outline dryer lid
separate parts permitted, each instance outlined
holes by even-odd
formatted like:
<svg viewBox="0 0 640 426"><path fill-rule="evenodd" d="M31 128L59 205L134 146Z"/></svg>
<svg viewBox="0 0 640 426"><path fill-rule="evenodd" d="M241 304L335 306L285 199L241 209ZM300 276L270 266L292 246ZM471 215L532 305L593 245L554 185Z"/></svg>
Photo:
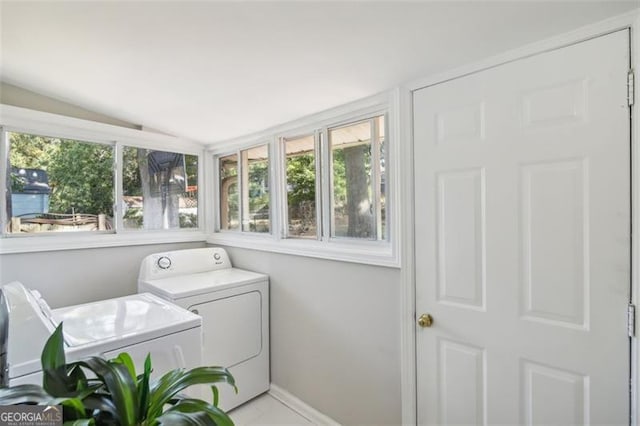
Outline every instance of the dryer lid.
<svg viewBox="0 0 640 426"><path fill-rule="evenodd" d="M215 271L211 271L193 274L176 276L162 279L144 281L139 283L139 290L150 292L171 300L175 300L184 298L218 291L268 280L268 276L263 274L234 268L229 268Z"/></svg>
<svg viewBox="0 0 640 426"><path fill-rule="evenodd" d="M151 294L137 294L129 296L62 308L53 310L52 315L56 323L64 322L63 328L65 340L68 346L73 347L125 339L142 341L162 335L173 333L201 325L201 317Z"/></svg>

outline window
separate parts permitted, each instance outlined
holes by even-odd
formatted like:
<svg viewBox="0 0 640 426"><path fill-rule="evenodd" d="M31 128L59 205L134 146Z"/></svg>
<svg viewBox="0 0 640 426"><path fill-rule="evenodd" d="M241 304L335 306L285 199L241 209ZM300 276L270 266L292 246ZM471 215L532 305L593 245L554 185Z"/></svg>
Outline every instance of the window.
<svg viewBox="0 0 640 426"><path fill-rule="evenodd" d="M1 237L19 237L49 234L63 235L68 238L46 238L46 242L28 243L24 238L11 238L3 241L0 250L28 251L62 247L113 246L124 240L107 237L101 242L89 239L91 234L139 233L135 240L127 239L127 244L148 243L157 237L139 235L141 231L188 230L201 230L198 207L198 186L200 159L199 153L152 149L125 145L116 140L119 132L130 142L141 136L158 139L169 145L179 143L174 138L107 126L114 134L97 132L87 131L104 125L77 120L78 129L61 126L59 131L54 124L35 126L37 131L0 128L0 180L4 180L6 197L0 199ZM171 237L164 237L157 241L196 241L197 236L176 235ZM61 137L47 135L42 129L66 135ZM20 111L29 118L40 113ZM190 149L197 149L196 144L191 144ZM74 132L84 136L75 138ZM145 139L142 144L151 145ZM201 232L200 242L205 238ZM22 122L27 121L20 115Z"/></svg>
<svg viewBox="0 0 640 426"><path fill-rule="evenodd" d="M187 155L180 153L160 151L126 146L123 150L123 224L125 229L136 229L155 230L185 228L198 228L198 223L198 157L194 155Z"/></svg>
<svg viewBox="0 0 640 426"><path fill-rule="evenodd" d="M316 160L316 146L314 134L293 138L282 138L283 149L285 157L286 190L287 212L286 210L287 224L286 236L290 238L310 238L317 239L319 236L318 232L316 190L317 183Z"/></svg>
<svg viewBox="0 0 640 426"><path fill-rule="evenodd" d="M400 179L399 160L410 161L407 148L399 142L403 135L399 125L403 109L398 91L383 94L284 124L248 137L230 141L226 148L218 143L210 146L216 171L218 193L214 203L219 210L213 232L207 239L208 243L343 261L395 267L400 266L400 222L392 218L398 218L399 200L403 194L395 185ZM255 143L268 138L269 143Z"/></svg>
<svg viewBox="0 0 640 426"><path fill-rule="evenodd" d="M238 165L238 154L233 154L219 159L219 191L221 195L219 199L220 211L220 229L227 230L238 230L240 225L239 214Z"/></svg>
<svg viewBox="0 0 640 426"><path fill-rule="evenodd" d="M8 142L9 149L7 177L6 217L9 219L4 232L8 234L81 231L107 231L113 229L114 179L113 163L114 155L114 146L105 144L43 136L28 133L6 132L5 137Z"/></svg>
<svg viewBox="0 0 640 426"><path fill-rule="evenodd" d="M373 114L364 119L287 136L277 137L279 157L280 181L277 186L281 191L282 208L277 211L279 230L274 234L278 238L326 241L340 239L344 240L387 241L385 146L385 114ZM218 157L219 218L218 229L260 233L271 232L269 177L269 146L264 144Z"/></svg>
<svg viewBox="0 0 640 426"><path fill-rule="evenodd" d="M331 186L331 236L336 237L345 237L378 240L385 239L385 195L384 184L385 180L384 159L384 116L378 116L370 119L334 128L328 130L330 150Z"/></svg>
<svg viewBox="0 0 640 426"><path fill-rule="evenodd" d="M243 216L242 226L243 231L258 232L270 232L269 173L268 145L264 145L241 151L241 156L243 175L242 184Z"/></svg>
<svg viewBox="0 0 640 426"><path fill-rule="evenodd" d="M242 150L237 153L224 156L218 158L219 180L219 230L240 230L244 232L267 233L271 231L270 193L269 184L270 180L269 145L265 144ZM241 222L237 218L242 218Z"/></svg>

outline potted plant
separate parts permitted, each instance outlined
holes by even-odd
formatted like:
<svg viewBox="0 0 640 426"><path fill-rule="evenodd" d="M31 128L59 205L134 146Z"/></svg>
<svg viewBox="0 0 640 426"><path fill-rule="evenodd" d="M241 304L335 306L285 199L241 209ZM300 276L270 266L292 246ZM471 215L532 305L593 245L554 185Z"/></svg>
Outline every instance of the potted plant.
<svg viewBox="0 0 640 426"><path fill-rule="evenodd" d="M215 383L226 383L236 388L234 379L227 369L220 367L201 367L190 370L175 369L154 380L150 377L152 369L150 355L146 358L143 372L137 376L131 357L125 352L110 360L98 357L90 357L84 360L67 363L64 352L62 325L61 323L45 344L42 354L43 385L19 385L14 387L0 388L0 405L33 404L62 405L64 425L103 425L140 426L163 425L206 425L233 426L233 422L227 414L217 406L218 392ZM185 388L198 384L212 384L212 403L179 395Z"/></svg>

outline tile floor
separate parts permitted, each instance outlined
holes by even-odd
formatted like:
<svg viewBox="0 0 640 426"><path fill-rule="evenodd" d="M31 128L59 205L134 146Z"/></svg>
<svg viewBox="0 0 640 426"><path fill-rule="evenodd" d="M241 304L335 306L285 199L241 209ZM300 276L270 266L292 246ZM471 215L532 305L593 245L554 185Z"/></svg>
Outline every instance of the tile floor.
<svg viewBox="0 0 640 426"><path fill-rule="evenodd" d="M236 426L246 426L271 425L275 426L292 425L313 425L310 421L285 405L267 393L266 393L236 408L228 413L234 422Z"/></svg>

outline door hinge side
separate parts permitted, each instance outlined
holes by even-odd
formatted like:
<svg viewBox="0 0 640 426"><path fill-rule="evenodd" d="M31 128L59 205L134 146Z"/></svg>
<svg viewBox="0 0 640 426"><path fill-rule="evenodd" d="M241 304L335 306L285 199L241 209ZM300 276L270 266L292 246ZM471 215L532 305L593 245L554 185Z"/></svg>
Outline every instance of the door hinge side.
<svg viewBox="0 0 640 426"><path fill-rule="evenodd" d="M628 336L631 337L635 337L636 321L636 310L635 305L631 304L628 305L627 316L627 322Z"/></svg>
<svg viewBox="0 0 640 426"><path fill-rule="evenodd" d="M634 105L635 97L635 81L634 70L632 69L628 71L627 80L627 87L628 91L627 95L628 99L628 103L629 107Z"/></svg>

